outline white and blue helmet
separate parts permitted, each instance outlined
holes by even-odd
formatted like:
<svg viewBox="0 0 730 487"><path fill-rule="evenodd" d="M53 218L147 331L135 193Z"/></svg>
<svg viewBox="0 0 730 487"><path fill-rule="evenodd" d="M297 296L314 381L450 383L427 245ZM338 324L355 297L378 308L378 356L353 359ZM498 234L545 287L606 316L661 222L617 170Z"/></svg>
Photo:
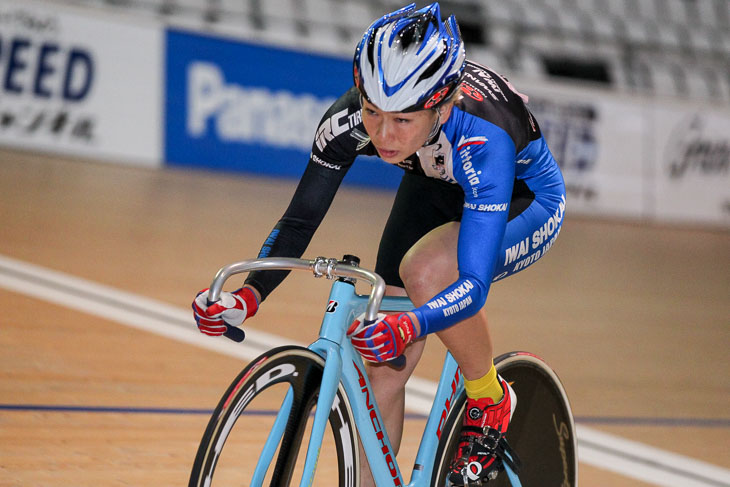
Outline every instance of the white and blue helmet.
<svg viewBox="0 0 730 487"><path fill-rule="evenodd" d="M368 28L358 46L354 58L354 78L355 84L365 99L383 111L406 112L437 107L449 98L459 83L465 65L465 52L457 22L452 14L445 23L441 20L439 3L434 3L419 10L412 4L388 14L376 21Z"/></svg>

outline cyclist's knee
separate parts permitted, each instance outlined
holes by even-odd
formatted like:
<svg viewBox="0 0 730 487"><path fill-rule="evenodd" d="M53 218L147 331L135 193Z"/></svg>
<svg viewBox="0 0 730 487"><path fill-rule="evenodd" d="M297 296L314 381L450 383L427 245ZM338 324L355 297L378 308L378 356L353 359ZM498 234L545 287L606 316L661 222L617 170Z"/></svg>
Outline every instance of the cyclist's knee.
<svg viewBox="0 0 730 487"><path fill-rule="evenodd" d="M449 253L430 248L426 249L409 251L403 259L399 269L399 273L409 295L413 299L427 299L442 289L447 282L451 282L458 273L455 260Z"/></svg>
<svg viewBox="0 0 730 487"><path fill-rule="evenodd" d="M438 227L427 234L414 244L402 259L399 269L399 273L411 299L429 299L446 285L452 282L458 277L457 246L459 227L459 223L453 222Z"/></svg>

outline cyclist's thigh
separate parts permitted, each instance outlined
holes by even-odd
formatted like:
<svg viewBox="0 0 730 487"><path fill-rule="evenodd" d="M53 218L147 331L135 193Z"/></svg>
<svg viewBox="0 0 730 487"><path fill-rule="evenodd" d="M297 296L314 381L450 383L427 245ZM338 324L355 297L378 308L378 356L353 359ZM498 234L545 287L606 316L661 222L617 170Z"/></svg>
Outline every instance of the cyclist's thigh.
<svg viewBox="0 0 730 487"><path fill-rule="evenodd" d="M383 277L386 284L404 287L398 272L401 261L408 250L422 237L432 230L450 221L460 221L464 201L463 190L457 185L447 183L437 179L411 173L405 173L400 185L380 242L375 271Z"/></svg>
<svg viewBox="0 0 730 487"><path fill-rule="evenodd" d="M493 281L503 279L524 269L533 264L546 253L553 244L561 229L565 207L565 199L564 194L549 193L535 195L533 200L508 222L498 263L494 275Z"/></svg>

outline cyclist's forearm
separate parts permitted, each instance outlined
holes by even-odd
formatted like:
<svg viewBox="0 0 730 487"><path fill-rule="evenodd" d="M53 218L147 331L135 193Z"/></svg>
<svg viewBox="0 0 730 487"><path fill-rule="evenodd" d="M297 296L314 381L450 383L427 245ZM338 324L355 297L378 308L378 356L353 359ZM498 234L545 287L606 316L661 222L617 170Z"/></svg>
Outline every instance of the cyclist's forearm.
<svg viewBox="0 0 730 487"><path fill-rule="evenodd" d="M287 210L266 239L259 254L259 258L268 257L291 257L300 258L303 254L328 210L346 171L342 170L335 171L314 163L311 159L298 185ZM258 290L263 301L285 278L290 271L260 271L251 273L245 282Z"/></svg>
<svg viewBox="0 0 730 487"><path fill-rule="evenodd" d="M428 334L443 330L476 314L484 306L489 285L473 277L461 278L423 305L413 310L413 314L417 317L419 325L419 337Z"/></svg>
<svg viewBox="0 0 730 487"><path fill-rule="evenodd" d="M301 257L312 239L317 227L312 225L296 224L283 217L276 226L264 244L258 257L293 257L297 258ZM286 277L290 271L253 271L245 281L245 284L257 290L262 302Z"/></svg>

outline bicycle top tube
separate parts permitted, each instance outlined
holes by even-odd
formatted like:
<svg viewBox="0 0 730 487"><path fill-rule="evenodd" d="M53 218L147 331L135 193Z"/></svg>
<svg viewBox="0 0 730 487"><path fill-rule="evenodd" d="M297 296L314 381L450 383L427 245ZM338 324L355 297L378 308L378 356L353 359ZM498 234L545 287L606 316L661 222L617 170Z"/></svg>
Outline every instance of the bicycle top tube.
<svg viewBox="0 0 730 487"><path fill-rule="evenodd" d="M258 270L309 270L318 278L325 277L332 280L342 277L366 280L372 286L365 312L365 319L367 323L375 322L385 291L385 282L379 275L372 271L348 264L343 263L333 258L318 257L312 260L294 258L276 257L263 258L246 260L227 265L220 269L214 278L209 290L209 301L214 302L219 300L223 285L227 279L236 274Z"/></svg>

